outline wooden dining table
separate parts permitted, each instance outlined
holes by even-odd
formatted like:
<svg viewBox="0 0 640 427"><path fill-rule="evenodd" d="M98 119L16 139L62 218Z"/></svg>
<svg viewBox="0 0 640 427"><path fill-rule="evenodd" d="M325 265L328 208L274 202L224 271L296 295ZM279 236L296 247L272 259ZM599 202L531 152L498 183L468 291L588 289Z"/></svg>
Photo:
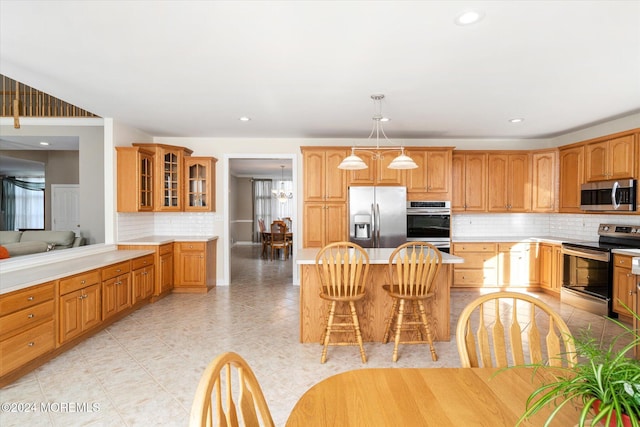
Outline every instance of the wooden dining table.
<svg viewBox="0 0 640 427"><path fill-rule="evenodd" d="M527 398L538 385L553 378L551 372L545 369L522 368L518 367L500 371L490 368L381 368L352 370L332 376L316 384L304 393L291 412L286 427L355 426L422 426L427 427L514 426L524 411ZM554 418L552 426L571 427L578 423L579 411L574 403L568 403ZM523 426L542 426L553 408L547 408L519 425Z"/></svg>

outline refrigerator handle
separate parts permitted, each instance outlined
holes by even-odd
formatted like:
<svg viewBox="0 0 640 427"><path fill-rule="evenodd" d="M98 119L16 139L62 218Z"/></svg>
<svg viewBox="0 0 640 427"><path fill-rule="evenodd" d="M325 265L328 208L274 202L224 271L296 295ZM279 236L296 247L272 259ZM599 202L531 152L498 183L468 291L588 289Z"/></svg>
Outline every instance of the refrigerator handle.
<svg viewBox="0 0 640 427"><path fill-rule="evenodd" d="M376 247L376 218L375 214L376 214L374 207L374 205L372 202L371 207L371 247Z"/></svg>
<svg viewBox="0 0 640 427"><path fill-rule="evenodd" d="M380 204L376 203L376 217L375 215L376 223L376 228L375 226L377 236L376 243L376 248L380 247L380 231L381 233L380 226L380 214L379 205Z"/></svg>

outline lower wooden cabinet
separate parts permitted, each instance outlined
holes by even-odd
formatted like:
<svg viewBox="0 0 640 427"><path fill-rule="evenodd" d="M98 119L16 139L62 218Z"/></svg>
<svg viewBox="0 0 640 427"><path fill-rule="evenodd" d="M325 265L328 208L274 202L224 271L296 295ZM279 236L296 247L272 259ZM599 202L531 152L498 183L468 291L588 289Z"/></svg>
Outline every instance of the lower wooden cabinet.
<svg viewBox="0 0 640 427"><path fill-rule="evenodd" d="M131 266L129 260L128 261L104 268L101 270L102 281L102 320L105 320L114 315L130 307L132 298L132 289L130 277L130 272Z"/></svg>
<svg viewBox="0 0 640 427"><path fill-rule="evenodd" d="M452 254L464 258L465 262L461 264L454 264L454 277L452 287L482 287L486 286L493 287L497 286L498 280L498 258L497 245L494 243L454 243L452 246Z"/></svg>
<svg viewBox="0 0 640 427"><path fill-rule="evenodd" d="M559 295L561 290L562 285L563 257L561 251L561 244L540 243L538 250L538 266L540 287L544 290Z"/></svg>
<svg viewBox="0 0 640 427"><path fill-rule="evenodd" d="M155 280L154 255L147 255L147 256L135 259L131 261L131 267L132 271L131 275L132 289L132 305L136 305L143 301L148 299L153 295Z"/></svg>
<svg viewBox="0 0 640 427"><path fill-rule="evenodd" d="M0 376L4 375L37 358L55 349L55 282L48 282L43 284L26 289L0 295Z"/></svg>
<svg viewBox="0 0 640 427"><path fill-rule="evenodd" d="M612 310L620 315L625 319L630 321L631 317L625 305L633 310L636 288L636 277L631 271L633 257L614 253L613 291Z"/></svg>
<svg viewBox="0 0 640 427"><path fill-rule="evenodd" d="M118 245L118 249L147 250L155 250L155 254L153 254L154 276L154 284L152 298L152 302L157 300L171 292L174 284L174 242L157 245L138 245L132 244Z"/></svg>
<svg viewBox="0 0 640 427"><path fill-rule="evenodd" d="M101 322L101 302L100 283L60 296L59 303L59 343L61 344L79 335L97 325Z"/></svg>
<svg viewBox="0 0 640 427"><path fill-rule="evenodd" d="M216 252L216 240L210 240L205 242L178 242L174 243L174 256L175 260L174 279L174 292L178 293L182 292L205 293L210 289L215 286L216 270L215 266L217 257Z"/></svg>
<svg viewBox="0 0 640 427"><path fill-rule="evenodd" d="M532 251L532 243L526 242L519 242L515 243L498 243L498 286L508 286L512 287L538 285L538 274L537 261L535 255L535 251Z"/></svg>

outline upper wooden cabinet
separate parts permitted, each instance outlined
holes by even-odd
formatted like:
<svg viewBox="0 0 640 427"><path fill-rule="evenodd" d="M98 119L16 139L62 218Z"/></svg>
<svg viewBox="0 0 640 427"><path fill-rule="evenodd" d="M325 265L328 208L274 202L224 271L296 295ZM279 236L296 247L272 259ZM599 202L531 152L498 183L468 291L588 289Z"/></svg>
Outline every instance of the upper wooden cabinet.
<svg viewBox="0 0 640 427"><path fill-rule="evenodd" d="M187 156L184 160L185 177L184 182L185 186L184 191L184 211L215 211L215 166L217 159L213 157L195 157Z"/></svg>
<svg viewBox="0 0 640 427"><path fill-rule="evenodd" d="M303 166L304 198L305 202L337 202L339 201L346 202L347 198L347 172L337 167L349 153L348 148L322 147L301 147L303 158Z"/></svg>
<svg viewBox="0 0 640 427"><path fill-rule="evenodd" d="M635 170L635 135L631 134L607 140L588 143L585 146L585 150L586 166L585 173L587 181L596 181L627 178L633 178Z"/></svg>
<svg viewBox="0 0 640 427"><path fill-rule="evenodd" d="M349 240L347 213L347 207L346 202L328 203L309 202L304 204L303 243L303 247L307 248L316 247L320 248L330 243Z"/></svg>
<svg viewBox="0 0 640 427"><path fill-rule="evenodd" d="M487 209L487 196L486 187L487 175L486 171L487 167L487 154L475 152L461 152L454 152L452 158L452 187L451 206L453 211L462 211L485 212Z"/></svg>
<svg viewBox="0 0 640 427"><path fill-rule="evenodd" d="M559 179L560 183L559 188L559 212L580 212L580 203L581 205L580 194L581 184L584 183L584 169L583 165L584 159L584 145L565 147L559 149L559 171L560 175Z"/></svg>
<svg viewBox="0 0 640 427"><path fill-rule="evenodd" d="M355 153L369 166L365 169L349 171L349 185L354 185L373 186L378 185L382 186L387 185L405 185L405 174L403 170L395 169L389 169L388 166L400 153L400 151L387 151L382 150L373 152L359 151Z"/></svg>
<svg viewBox="0 0 640 427"><path fill-rule="evenodd" d="M490 153L488 157L488 211L493 212L526 212L530 210L530 158L529 154L498 154Z"/></svg>
<svg viewBox="0 0 640 427"><path fill-rule="evenodd" d="M407 200L447 200L451 198L451 167L453 148L431 149L423 149L413 148L405 151L414 161L419 167L415 169L410 169L406 171L407 195Z"/></svg>
<svg viewBox="0 0 640 427"><path fill-rule="evenodd" d="M557 154L555 149L551 150L532 153L532 171L531 194L531 211L536 212L554 212L556 203L556 162Z"/></svg>
<svg viewBox="0 0 640 427"><path fill-rule="evenodd" d="M120 212L136 212L153 211L154 207L154 152L140 147L116 147L117 155L117 210Z"/></svg>
<svg viewBox="0 0 640 427"><path fill-rule="evenodd" d="M184 180L184 156L191 156L192 150L182 147L151 143L132 143L133 146L143 147L154 152L155 173L154 186L154 197L155 211L183 211L184 189L183 178Z"/></svg>

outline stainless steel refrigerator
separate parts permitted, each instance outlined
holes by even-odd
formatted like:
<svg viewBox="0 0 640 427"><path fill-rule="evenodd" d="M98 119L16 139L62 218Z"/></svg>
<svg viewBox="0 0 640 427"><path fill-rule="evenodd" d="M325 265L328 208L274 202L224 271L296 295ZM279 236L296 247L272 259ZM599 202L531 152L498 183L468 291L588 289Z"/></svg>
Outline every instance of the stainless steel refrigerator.
<svg viewBox="0 0 640 427"><path fill-rule="evenodd" d="M349 213L350 241L367 248L394 248L406 242L406 188L398 186L390 187L349 187Z"/></svg>

